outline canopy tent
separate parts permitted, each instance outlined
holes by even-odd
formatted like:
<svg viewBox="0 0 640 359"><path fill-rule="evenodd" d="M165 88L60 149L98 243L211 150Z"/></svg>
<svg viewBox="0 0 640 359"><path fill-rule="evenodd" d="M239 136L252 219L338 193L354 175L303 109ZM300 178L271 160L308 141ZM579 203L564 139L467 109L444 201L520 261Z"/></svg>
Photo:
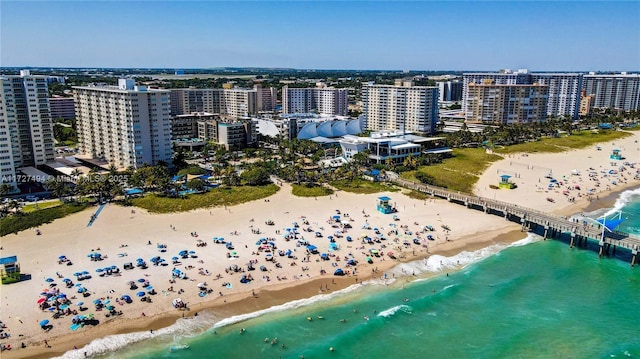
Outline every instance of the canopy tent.
<svg viewBox="0 0 640 359"><path fill-rule="evenodd" d="M601 218L596 220L599 223L604 226L606 230L611 231L615 230L625 219L621 218L611 219Z"/></svg>

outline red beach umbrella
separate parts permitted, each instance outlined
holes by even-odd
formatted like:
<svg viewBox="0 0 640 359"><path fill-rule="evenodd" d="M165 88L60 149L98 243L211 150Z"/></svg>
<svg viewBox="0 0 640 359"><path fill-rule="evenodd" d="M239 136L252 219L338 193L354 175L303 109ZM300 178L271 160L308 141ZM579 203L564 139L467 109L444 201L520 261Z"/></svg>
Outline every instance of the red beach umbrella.
<svg viewBox="0 0 640 359"><path fill-rule="evenodd" d="M40 298L37 300L37 304L40 304L46 301L46 299L44 298Z"/></svg>

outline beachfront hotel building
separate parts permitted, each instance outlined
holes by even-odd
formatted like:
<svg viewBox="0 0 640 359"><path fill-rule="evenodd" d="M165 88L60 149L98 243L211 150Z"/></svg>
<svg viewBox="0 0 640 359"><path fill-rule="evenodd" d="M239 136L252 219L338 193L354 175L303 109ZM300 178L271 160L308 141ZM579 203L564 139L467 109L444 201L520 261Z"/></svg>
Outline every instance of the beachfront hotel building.
<svg viewBox="0 0 640 359"><path fill-rule="evenodd" d="M435 128L435 124L438 120L438 87L414 86L412 82L398 80L395 85L387 85L365 84L362 89L362 104L364 121L367 129L374 131L391 130L407 131L432 134Z"/></svg>
<svg viewBox="0 0 640 359"><path fill-rule="evenodd" d="M81 156L103 160L119 169L137 168L145 164L154 165L161 161L171 163L172 159L169 90L148 89L144 86L136 86L133 79L118 79L118 86L94 85L73 87L76 104L76 115L78 130L79 151Z"/></svg>
<svg viewBox="0 0 640 359"><path fill-rule="evenodd" d="M332 88L321 85L315 88L291 88L285 85L282 89L282 114L307 113L312 112L329 115L335 115L346 116L348 113L348 89L342 88Z"/></svg>
<svg viewBox="0 0 640 359"><path fill-rule="evenodd" d="M488 81L496 85L527 85L538 84L548 86L548 95L546 113L547 116L558 117L568 117L572 119L578 119L580 100L580 92L582 87L583 75L579 73L530 73L525 69L520 69L516 71L507 69L496 72L489 72L467 73L463 74L463 100L462 108L465 113L469 111L467 99L469 95L469 84L482 84Z"/></svg>
<svg viewBox="0 0 640 359"><path fill-rule="evenodd" d="M606 108L625 111L636 110L640 109L640 74L629 74L625 72L618 74L597 74L592 72L584 76L584 89L587 96L594 95L593 104L594 108L604 109Z"/></svg>
<svg viewBox="0 0 640 359"><path fill-rule="evenodd" d="M199 112L207 112L236 118L256 115L260 111L272 111L276 108L277 92L275 88L264 88L260 85L256 85L253 89L239 88L232 87L231 84L225 84L225 88L220 88L198 89L194 88L170 89L171 115L174 116Z"/></svg>
<svg viewBox="0 0 640 359"><path fill-rule="evenodd" d="M319 114L292 114L286 115L284 114L279 116L270 118L266 117L255 119L257 132L265 136L275 137L279 137L290 140L295 139L305 139L314 140L327 139L340 137L348 134L355 135L362 133L363 129L363 123L362 119L352 119L347 116L334 116Z"/></svg>
<svg viewBox="0 0 640 359"><path fill-rule="evenodd" d="M480 84L472 83L468 84L468 93L466 99L467 112L465 112L465 120L469 122L493 124L512 124L516 123L525 124L545 121L548 95L548 85L532 84L495 84L490 80L486 80Z"/></svg>
<svg viewBox="0 0 640 359"><path fill-rule="evenodd" d="M16 175L21 167L36 166L41 166L54 159L54 140L47 82L46 76L32 76L28 70L22 70L19 75L8 75L0 76L0 86L2 90L0 94L0 176L2 184L8 184L17 189L17 179Z"/></svg>

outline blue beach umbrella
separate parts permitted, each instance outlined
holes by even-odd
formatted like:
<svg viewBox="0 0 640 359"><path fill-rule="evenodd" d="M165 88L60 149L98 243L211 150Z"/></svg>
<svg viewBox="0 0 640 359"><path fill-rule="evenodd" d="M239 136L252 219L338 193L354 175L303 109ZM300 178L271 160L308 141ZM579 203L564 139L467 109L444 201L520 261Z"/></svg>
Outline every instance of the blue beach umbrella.
<svg viewBox="0 0 640 359"><path fill-rule="evenodd" d="M40 327L41 326L46 326L49 322L50 321L46 319L39 322Z"/></svg>
<svg viewBox="0 0 640 359"><path fill-rule="evenodd" d="M140 291L142 292L137 292L137 294L135 294L139 297L141 297L145 296L145 292Z"/></svg>
<svg viewBox="0 0 640 359"><path fill-rule="evenodd" d="M100 273L104 271L102 268L97 268L96 271L98 273Z"/></svg>
<svg viewBox="0 0 640 359"><path fill-rule="evenodd" d="M71 282L71 279L67 278L64 278L62 281L66 283L67 282Z"/></svg>
<svg viewBox="0 0 640 359"><path fill-rule="evenodd" d="M82 271L82 275L87 275L90 273L87 271Z"/></svg>
<svg viewBox="0 0 640 359"><path fill-rule="evenodd" d="M98 299L96 299L92 302L95 304L96 304L96 305L101 303L102 302Z"/></svg>
<svg viewBox="0 0 640 359"><path fill-rule="evenodd" d="M81 283L77 283L76 285L75 283L75 287L80 287L83 285Z"/></svg>
<svg viewBox="0 0 640 359"><path fill-rule="evenodd" d="M80 307L85 304L83 303L85 302L80 301L82 302L78 302L76 305L79 307Z"/></svg>
<svg viewBox="0 0 640 359"><path fill-rule="evenodd" d="M146 281L145 279L141 278L137 280L139 283L142 283Z"/></svg>
<svg viewBox="0 0 640 359"><path fill-rule="evenodd" d="M102 302L102 304L106 305L110 303L110 300L106 300Z"/></svg>
<svg viewBox="0 0 640 359"><path fill-rule="evenodd" d="M54 279L52 278L46 278L45 281L49 283L54 281Z"/></svg>
<svg viewBox="0 0 640 359"><path fill-rule="evenodd" d="M61 259L59 260L66 259L66 256L64 255L62 255L57 258Z"/></svg>
<svg viewBox="0 0 640 359"><path fill-rule="evenodd" d="M122 299L126 301L129 300L131 300L131 297L130 296L125 294L126 295L122 295L121 298Z"/></svg>

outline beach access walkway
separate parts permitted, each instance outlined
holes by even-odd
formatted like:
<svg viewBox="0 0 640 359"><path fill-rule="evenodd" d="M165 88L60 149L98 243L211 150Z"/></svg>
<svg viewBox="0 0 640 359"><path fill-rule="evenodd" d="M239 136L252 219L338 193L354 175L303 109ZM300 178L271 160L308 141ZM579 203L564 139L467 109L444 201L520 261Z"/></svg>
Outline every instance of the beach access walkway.
<svg viewBox="0 0 640 359"><path fill-rule="evenodd" d="M604 230L601 224L597 223L582 224L566 217L544 212L518 205L488 198L465 194L448 190L440 187L417 183L400 178L397 174L388 172L387 174L390 181L400 186L441 198L446 199L450 202L463 205L471 209L482 210L487 214L502 215L507 220L521 222L523 230L535 228L543 229L543 238L559 236L565 233L569 234L571 248L576 244L580 246L584 240L585 246L589 239L598 241L600 247L599 255L608 254L612 247L614 255L617 247L627 248L632 254L631 266L635 265L637 254L640 247L640 237L627 233L611 230Z"/></svg>

